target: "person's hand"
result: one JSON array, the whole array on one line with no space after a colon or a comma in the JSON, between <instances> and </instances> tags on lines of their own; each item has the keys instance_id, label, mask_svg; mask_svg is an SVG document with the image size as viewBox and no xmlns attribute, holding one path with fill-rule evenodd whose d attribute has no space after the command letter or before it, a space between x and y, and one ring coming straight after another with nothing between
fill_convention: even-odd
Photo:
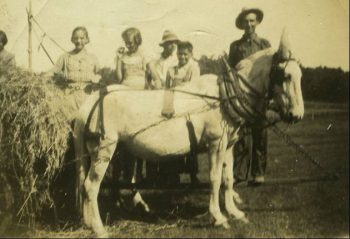
<instances>
[{"instance_id":1,"label":"person's hand","mask_svg":"<svg viewBox=\"0 0 350 239\"><path fill-rule=\"evenodd\" d=\"M97 83L95 84L99 83L100 79L101 81L101 75L95 74L96 75L92 75L92 80L91 78L92 83Z\"/></svg>"},{"instance_id":2,"label":"person's hand","mask_svg":"<svg viewBox=\"0 0 350 239\"><path fill-rule=\"evenodd\" d=\"M247 65L249 64L248 61L242 61L244 60L241 61L238 63L237 64L235 67L235 70L238 71L239 71L249 66Z\"/></svg>"},{"instance_id":3,"label":"person's hand","mask_svg":"<svg viewBox=\"0 0 350 239\"><path fill-rule=\"evenodd\" d=\"M117 50L116 55L117 59L120 59L122 56L123 58L123 56L125 53L125 47L119 47Z\"/></svg>"}]
</instances>

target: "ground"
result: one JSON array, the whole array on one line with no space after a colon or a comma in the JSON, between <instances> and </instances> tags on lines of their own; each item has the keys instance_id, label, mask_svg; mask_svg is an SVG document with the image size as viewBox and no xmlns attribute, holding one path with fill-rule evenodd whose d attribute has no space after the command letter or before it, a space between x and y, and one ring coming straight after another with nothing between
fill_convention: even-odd
<instances>
[{"instance_id":1,"label":"ground","mask_svg":"<svg viewBox=\"0 0 350 239\"><path fill-rule=\"evenodd\" d=\"M100 204L103 220L107 225L107 229L112 237L132 238L137 237L160 237L164 238L185 237L284 237L349 237L349 122L347 106L307 102L306 107L306 115L302 121L294 125L279 124L279 127L292 137L294 141L300 145L329 171L336 172L339 176L338 180L320 179L324 172L285 143L269 130L269 156L266 176L268 183L259 187L236 186L236 189L244 200L244 204L239 206L248 216L250 223L246 224L233 220L230 221L231 229L213 228L207 214L209 195L209 190L163 191L159 190L142 192L153 212L149 215L145 215L136 211L119 210L111 209L113 204L107 194L100 196ZM92 237L91 231L68 221L62 223L59 229L51 225L43 225L33 231L27 231L20 235L18 230L10 235L37 237ZM200 155L200 172L199 177L201 181L208 181L208 168L206 155ZM303 182L298 179L311 179ZM185 175L182 180L187 180ZM128 192L123 196L128 197Z\"/></svg>"}]
</instances>

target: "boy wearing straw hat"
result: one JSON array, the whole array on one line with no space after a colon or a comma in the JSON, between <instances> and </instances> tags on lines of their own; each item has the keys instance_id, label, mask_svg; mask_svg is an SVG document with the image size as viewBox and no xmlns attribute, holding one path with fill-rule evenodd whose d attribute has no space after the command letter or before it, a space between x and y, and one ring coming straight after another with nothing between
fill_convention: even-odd
<instances>
[{"instance_id":1,"label":"boy wearing straw hat","mask_svg":"<svg viewBox=\"0 0 350 239\"><path fill-rule=\"evenodd\" d=\"M234 175L236 182L249 180L254 185L258 185L264 182L264 176L266 167L267 149L267 130L260 127L260 122L256 122L256 124L251 127L243 126L239 132L243 135L236 144L233 151L234 155ZM230 45L229 58L229 63L231 67L239 67L238 63L243 59L261 50L271 47L271 46L268 40L259 37L255 32L256 27L262 22L264 14L259 8L251 8L249 9L243 9L236 19L235 23L237 28L245 31L245 32L241 39L235 41Z\"/></svg>"}]
</instances>

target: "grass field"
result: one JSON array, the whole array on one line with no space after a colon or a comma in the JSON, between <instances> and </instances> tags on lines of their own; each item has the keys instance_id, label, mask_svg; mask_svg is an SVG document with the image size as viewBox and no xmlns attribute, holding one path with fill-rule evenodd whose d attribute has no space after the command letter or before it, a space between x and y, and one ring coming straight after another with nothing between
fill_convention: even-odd
<instances>
[{"instance_id":1,"label":"grass field","mask_svg":"<svg viewBox=\"0 0 350 239\"><path fill-rule=\"evenodd\" d=\"M349 237L349 122L347 106L342 105L324 104L308 102L306 106L306 115L302 121L289 127L281 123L280 128L284 130L313 157L329 170L339 173L339 180L312 180L308 182L301 183L285 180L299 178L315 178L324 173L309 161L296 153L294 149L286 144L272 132L269 132L269 155L266 179L272 182L258 187L239 186L236 188L245 202L239 206L248 216L250 223L246 224L233 220L230 221L231 228L227 230L212 227L207 212L209 196L209 190L165 191L152 191L145 192L144 197L153 211L150 215L141 214L136 211L118 211L110 209L112 204L108 197L101 198L100 202L103 220L107 225L110 236L126 238L135 237L160 237L164 238L207 237ZM44 225L36 230L24 234L12 233L10 235L37 237L92 237L91 231L68 222L57 231L52 225ZM206 155L200 155L200 181L208 181L208 169Z\"/></svg>"}]
</instances>

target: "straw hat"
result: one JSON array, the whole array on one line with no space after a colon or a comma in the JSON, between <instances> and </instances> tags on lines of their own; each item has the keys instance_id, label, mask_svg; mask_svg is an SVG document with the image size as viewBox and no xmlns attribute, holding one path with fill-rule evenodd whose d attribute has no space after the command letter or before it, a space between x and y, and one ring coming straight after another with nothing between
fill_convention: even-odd
<instances>
[{"instance_id":1,"label":"straw hat","mask_svg":"<svg viewBox=\"0 0 350 239\"><path fill-rule=\"evenodd\" d=\"M169 30L165 30L163 34L162 41L159 43L160 47L161 45L162 47L165 42L174 41L178 42L180 41L176 35L171 31Z\"/></svg>"},{"instance_id":2,"label":"straw hat","mask_svg":"<svg viewBox=\"0 0 350 239\"><path fill-rule=\"evenodd\" d=\"M243 25L243 21L245 17L245 16L251 13L252 13L256 14L257 18L257 21L260 23L263 19L263 15L264 17L263 11L257 8L243 8L241 12L236 19L236 21L235 23L237 28L242 29L243 31L244 27Z\"/></svg>"}]
</instances>

